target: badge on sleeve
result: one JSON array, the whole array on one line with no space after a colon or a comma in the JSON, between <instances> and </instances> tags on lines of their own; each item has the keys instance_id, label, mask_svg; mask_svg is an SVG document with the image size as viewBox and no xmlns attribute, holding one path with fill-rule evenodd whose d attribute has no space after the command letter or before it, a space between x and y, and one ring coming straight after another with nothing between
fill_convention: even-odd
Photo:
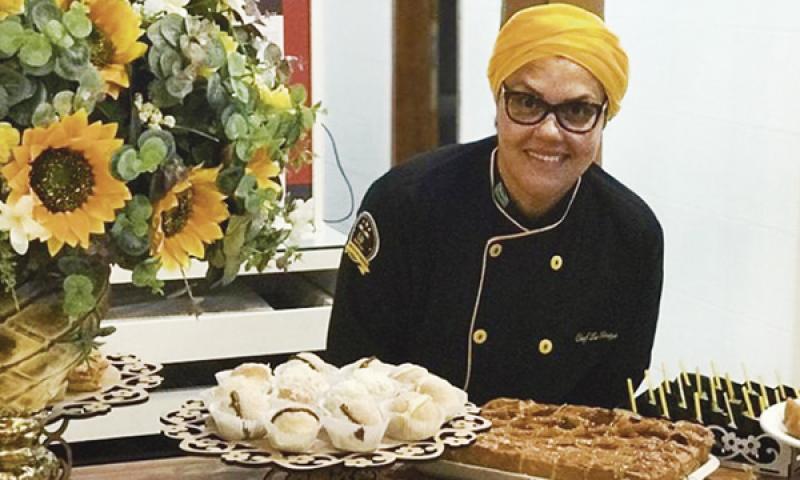
<instances>
[{"instance_id":1,"label":"badge on sleeve","mask_svg":"<svg viewBox=\"0 0 800 480\"><path fill-rule=\"evenodd\" d=\"M363 211L357 218L350 232L348 241L345 247L345 251L350 259L355 263L362 275L369 273L369 264L376 256L379 250L380 242L377 226L373 217L369 212Z\"/></svg>"}]
</instances>

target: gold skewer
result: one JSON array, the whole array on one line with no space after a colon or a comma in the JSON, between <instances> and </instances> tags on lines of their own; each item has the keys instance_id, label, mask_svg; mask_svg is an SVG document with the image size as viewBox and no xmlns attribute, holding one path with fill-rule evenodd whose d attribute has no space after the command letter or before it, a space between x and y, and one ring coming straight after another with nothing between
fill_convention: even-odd
<instances>
[{"instance_id":1,"label":"gold skewer","mask_svg":"<svg viewBox=\"0 0 800 480\"><path fill-rule=\"evenodd\" d=\"M695 391L693 397L694 395L694 403L696 411L696 418L698 422L698 423L702 424L703 420L700 401L700 396L699 392Z\"/></svg>"},{"instance_id":2,"label":"gold skewer","mask_svg":"<svg viewBox=\"0 0 800 480\"><path fill-rule=\"evenodd\" d=\"M696 367L695 372L696 389L694 390L697 392L702 396L703 396L703 385L700 374L699 367Z\"/></svg>"},{"instance_id":3,"label":"gold skewer","mask_svg":"<svg viewBox=\"0 0 800 480\"><path fill-rule=\"evenodd\" d=\"M753 391L753 388L751 383L746 365L742 362L742 368L744 373L745 383L746 386L749 391Z\"/></svg>"},{"instance_id":4,"label":"gold skewer","mask_svg":"<svg viewBox=\"0 0 800 480\"><path fill-rule=\"evenodd\" d=\"M759 376L758 380L760 384L760 397L759 402L767 405L767 408L769 405L769 399L765 384L764 385L763 377ZM766 408L762 407L762 411Z\"/></svg>"},{"instance_id":5,"label":"gold skewer","mask_svg":"<svg viewBox=\"0 0 800 480\"><path fill-rule=\"evenodd\" d=\"M717 389L713 384L713 380L712 379L712 384L710 390L711 394L712 408L713 411L719 411L722 409L720 409L718 404Z\"/></svg>"},{"instance_id":6,"label":"gold skewer","mask_svg":"<svg viewBox=\"0 0 800 480\"><path fill-rule=\"evenodd\" d=\"M631 378L627 378L627 383L629 398L631 405L631 410L636 414L638 414L638 411L636 403L633 385L632 380Z\"/></svg>"},{"instance_id":7,"label":"gold skewer","mask_svg":"<svg viewBox=\"0 0 800 480\"><path fill-rule=\"evenodd\" d=\"M682 408L687 408L687 403L684 390L683 381L682 381L679 376L678 383L678 388L681 401L679 405Z\"/></svg>"},{"instance_id":8,"label":"gold skewer","mask_svg":"<svg viewBox=\"0 0 800 480\"><path fill-rule=\"evenodd\" d=\"M718 374L718 372L714 361L712 359L711 363L712 377L712 386L717 389L722 389L721 380Z\"/></svg>"},{"instance_id":9,"label":"gold skewer","mask_svg":"<svg viewBox=\"0 0 800 480\"><path fill-rule=\"evenodd\" d=\"M658 388L659 391L659 395L662 406L662 410L663 414L667 419L671 419L667 402L665 396L664 390L662 386L660 384Z\"/></svg>"},{"instance_id":10,"label":"gold skewer","mask_svg":"<svg viewBox=\"0 0 800 480\"><path fill-rule=\"evenodd\" d=\"M727 392L723 392L723 397L726 405L726 409L730 420L729 425L736 430L737 426L731 405L730 399Z\"/></svg>"},{"instance_id":11,"label":"gold skewer","mask_svg":"<svg viewBox=\"0 0 800 480\"><path fill-rule=\"evenodd\" d=\"M734 388L732 382L728 373L726 371L725 376L727 386L728 396L731 402L732 401L736 401L736 397Z\"/></svg>"},{"instance_id":12,"label":"gold skewer","mask_svg":"<svg viewBox=\"0 0 800 480\"><path fill-rule=\"evenodd\" d=\"M656 405L656 398L655 396L651 378L650 377L649 370L645 369L644 373L645 379L647 385L649 401L652 405Z\"/></svg>"},{"instance_id":13,"label":"gold skewer","mask_svg":"<svg viewBox=\"0 0 800 480\"><path fill-rule=\"evenodd\" d=\"M661 365L662 374L662 378L666 385L666 393L672 395L669 377L667 375L666 367L664 362L662 362Z\"/></svg>"},{"instance_id":14,"label":"gold skewer","mask_svg":"<svg viewBox=\"0 0 800 480\"><path fill-rule=\"evenodd\" d=\"M747 413L751 418L755 418L754 410L750 396L750 392L746 385L742 385L742 395L744 399L747 409Z\"/></svg>"},{"instance_id":15,"label":"gold skewer","mask_svg":"<svg viewBox=\"0 0 800 480\"><path fill-rule=\"evenodd\" d=\"M779 402L785 400L787 397L785 389L783 383L781 379L780 373L777 369L775 372L777 381L778 389L780 396L781 400L779 400Z\"/></svg>"},{"instance_id":16,"label":"gold skewer","mask_svg":"<svg viewBox=\"0 0 800 480\"><path fill-rule=\"evenodd\" d=\"M682 360L679 363L679 364L681 371L681 376L683 377L683 381L685 382L687 386L691 386L691 383L690 378L687 372L684 364Z\"/></svg>"}]
</instances>

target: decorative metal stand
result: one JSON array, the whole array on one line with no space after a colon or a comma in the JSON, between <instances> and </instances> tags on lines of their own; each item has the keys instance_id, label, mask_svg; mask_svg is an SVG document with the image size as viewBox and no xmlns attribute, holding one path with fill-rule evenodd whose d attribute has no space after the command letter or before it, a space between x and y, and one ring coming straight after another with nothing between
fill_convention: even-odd
<instances>
[{"instance_id":1,"label":"decorative metal stand","mask_svg":"<svg viewBox=\"0 0 800 480\"><path fill-rule=\"evenodd\" d=\"M156 374L162 369L161 365L144 362L134 355L105 355L113 372L98 391L69 395L66 399L50 408L28 416L0 417L0 480L43 480L68 479L71 473L72 457L69 444L62 438L72 419L88 418L108 413L114 407L143 403L149 399L148 390L158 387L164 379ZM55 442L64 448L64 458L59 459L47 447ZM44 427L60 422L55 429L49 430Z\"/></svg>"},{"instance_id":2,"label":"decorative metal stand","mask_svg":"<svg viewBox=\"0 0 800 480\"><path fill-rule=\"evenodd\" d=\"M193 454L219 456L226 463L249 467L275 466L294 471L304 471L325 468L337 465L358 469L387 466L399 460L404 461L432 460L441 456L446 447L462 447L474 442L479 432L487 430L491 427L491 421L479 416L479 410L473 405L468 405L467 412L445 424L434 437L426 441L407 443L385 443L371 453L350 453L338 451L331 447L307 454L287 454L271 448L265 440L237 441L227 441L218 436L207 424L209 412L201 400L189 400L179 409L163 415L160 420L164 425L162 432L165 436L179 441L181 450Z\"/></svg>"}]
</instances>

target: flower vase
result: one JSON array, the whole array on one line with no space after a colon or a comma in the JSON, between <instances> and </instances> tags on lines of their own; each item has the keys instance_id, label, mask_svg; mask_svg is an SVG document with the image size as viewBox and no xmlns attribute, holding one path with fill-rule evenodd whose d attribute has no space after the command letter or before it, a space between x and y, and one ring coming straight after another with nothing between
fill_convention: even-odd
<instances>
[{"instance_id":1,"label":"flower vase","mask_svg":"<svg viewBox=\"0 0 800 480\"><path fill-rule=\"evenodd\" d=\"M8 416L0 416L0 480L54 480L61 477L60 460L41 442L44 435L44 427L47 417L45 411L30 415Z\"/></svg>"},{"instance_id":2,"label":"flower vase","mask_svg":"<svg viewBox=\"0 0 800 480\"><path fill-rule=\"evenodd\" d=\"M100 321L108 309L110 292L109 275L105 275L99 285L94 285L94 296L98 299L93 310L79 317L68 317L62 310L62 289L59 281L33 280L19 285L16 290L16 299L10 294L0 296L0 480L53 478L48 473L55 458L43 444L43 426L47 420L47 409L66 393L68 374L86 354L87 342L91 342L92 334L98 331Z\"/></svg>"}]
</instances>

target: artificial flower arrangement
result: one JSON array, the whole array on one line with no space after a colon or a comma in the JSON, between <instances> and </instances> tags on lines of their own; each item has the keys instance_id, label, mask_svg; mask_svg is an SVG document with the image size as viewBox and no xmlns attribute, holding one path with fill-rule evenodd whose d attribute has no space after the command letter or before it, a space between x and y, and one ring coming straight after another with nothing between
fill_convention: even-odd
<instances>
[{"instance_id":1,"label":"artificial flower arrangement","mask_svg":"<svg viewBox=\"0 0 800 480\"><path fill-rule=\"evenodd\" d=\"M262 270L269 265L286 266L299 255L291 240L310 225L309 203L287 199L280 178L286 166L307 162L310 156L305 139L320 106L307 106L304 87L288 85L291 63L265 35L267 18L249 0L24 0L0 0L0 284L19 310L18 290L23 280L38 278L60 287L59 297L64 316L75 319L97 307L99 287L112 264L132 271L132 284L162 293L159 270L183 271L194 257L209 262L207 277L212 285L231 282L242 266ZM89 346L104 328L70 332Z\"/></svg>"}]
</instances>

